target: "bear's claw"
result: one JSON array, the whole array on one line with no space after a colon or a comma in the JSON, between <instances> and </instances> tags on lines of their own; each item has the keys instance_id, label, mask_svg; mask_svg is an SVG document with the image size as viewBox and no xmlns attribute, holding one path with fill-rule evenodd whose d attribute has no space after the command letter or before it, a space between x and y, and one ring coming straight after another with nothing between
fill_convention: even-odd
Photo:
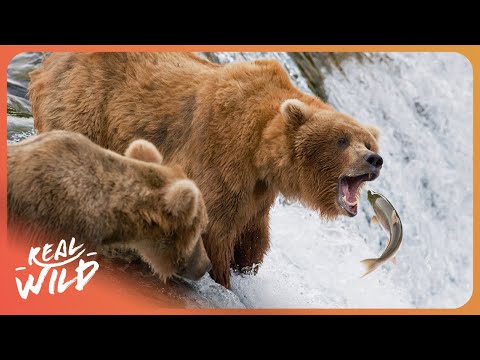
<instances>
[{"instance_id":1,"label":"bear's claw","mask_svg":"<svg viewBox=\"0 0 480 360\"><path fill-rule=\"evenodd\" d=\"M235 265L233 268L234 272L243 274L248 275L256 275L261 264L262 263L254 263L253 265L240 267L240 265Z\"/></svg>"}]
</instances>

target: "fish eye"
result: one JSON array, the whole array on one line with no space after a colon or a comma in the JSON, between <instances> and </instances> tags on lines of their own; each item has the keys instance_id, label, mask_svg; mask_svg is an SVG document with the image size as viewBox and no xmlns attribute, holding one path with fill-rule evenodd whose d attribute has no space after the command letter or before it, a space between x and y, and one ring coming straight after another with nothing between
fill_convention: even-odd
<instances>
[{"instance_id":1,"label":"fish eye","mask_svg":"<svg viewBox=\"0 0 480 360\"><path fill-rule=\"evenodd\" d=\"M348 140L344 137L340 137L337 141L337 146L340 148L346 148L348 145Z\"/></svg>"}]
</instances>

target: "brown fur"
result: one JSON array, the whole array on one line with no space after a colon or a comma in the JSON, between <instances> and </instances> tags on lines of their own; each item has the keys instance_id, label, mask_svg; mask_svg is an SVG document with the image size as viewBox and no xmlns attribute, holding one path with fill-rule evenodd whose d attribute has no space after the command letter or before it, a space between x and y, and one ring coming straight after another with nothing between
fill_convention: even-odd
<instances>
[{"instance_id":1,"label":"brown fur","mask_svg":"<svg viewBox=\"0 0 480 360\"><path fill-rule=\"evenodd\" d=\"M302 93L293 86L287 74L278 62L269 59L223 65L215 65L193 54L175 53L57 53L49 57L41 68L31 73L30 97L37 130L66 129L84 134L100 145L121 153L132 139L144 138L155 144L164 155L166 162L179 164L198 185L204 197L210 220L204 242L213 264L212 276L215 280L228 287L230 275L229 266L251 271L252 265L260 263L269 246L268 221L269 210L279 192L292 199L299 199L328 219L344 213L336 201L339 176L356 173L365 167L364 158L367 152L377 152L377 142L369 129L353 119L336 111L316 97ZM349 144L345 149L337 146L338 137L345 137Z\"/></svg>"},{"instance_id":2,"label":"brown fur","mask_svg":"<svg viewBox=\"0 0 480 360\"><path fill-rule=\"evenodd\" d=\"M202 276L211 266L203 246L201 235L207 224L207 216L201 193L193 182L187 179L181 168L161 166L161 156L155 146L143 140L137 140L131 143L124 156L102 148L80 134L61 131L51 131L8 146L8 214L9 226L30 227L67 235L90 245L110 245L136 249L163 280L174 274L185 275L195 278Z\"/></svg>"}]
</instances>

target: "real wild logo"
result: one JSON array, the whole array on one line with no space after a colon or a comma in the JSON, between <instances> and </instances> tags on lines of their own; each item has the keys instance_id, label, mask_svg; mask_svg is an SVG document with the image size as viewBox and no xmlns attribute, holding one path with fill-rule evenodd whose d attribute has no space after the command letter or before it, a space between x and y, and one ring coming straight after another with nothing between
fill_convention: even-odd
<instances>
[{"instance_id":1,"label":"real wild logo","mask_svg":"<svg viewBox=\"0 0 480 360\"><path fill-rule=\"evenodd\" d=\"M89 261L85 261L81 258L84 254L86 250L83 244L75 246L75 238L72 238L68 246L66 241L62 239L58 244L54 251L54 244L46 244L42 247L31 247L28 258L28 264L31 270L35 271L41 268L35 285L35 276L29 273L25 282L16 276L16 282L19 293L22 299L27 299L29 292L38 295L41 290L47 276L50 275L48 290L49 294L62 293L69 287L76 282L75 289L79 291L83 290L85 286L91 279L99 268L99 263L93 260ZM75 277L68 276L67 264L78 262L75 272ZM14 269L18 272L24 272L28 268L24 266ZM97 254L96 252L85 253L85 257L93 256Z\"/></svg>"}]
</instances>

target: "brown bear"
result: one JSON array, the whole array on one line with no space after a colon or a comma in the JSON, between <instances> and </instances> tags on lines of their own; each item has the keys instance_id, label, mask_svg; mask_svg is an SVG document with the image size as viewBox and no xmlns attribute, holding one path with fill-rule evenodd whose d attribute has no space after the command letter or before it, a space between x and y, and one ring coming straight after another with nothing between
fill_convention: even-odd
<instances>
[{"instance_id":1,"label":"brown bear","mask_svg":"<svg viewBox=\"0 0 480 360\"><path fill-rule=\"evenodd\" d=\"M179 167L161 166L162 157L154 145L144 140L133 141L126 150L124 156L100 147L81 134L63 131L53 131L34 136L16 144L7 145L7 199L9 227L39 227L83 242L90 247L101 248L116 246L136 250L163 281L174 275L196 280L211 268L201 237L207 223L207 212L200 192L194 182L188 179Z\"/></svg>"},{"instance_id":2,"label":"brown bear","mask_svg":"<svg viewBox=\"0 0 480 360\"><path fill-rule=\"evenodd\" d=\"M357 212L357 200L361 183L378 177L383 160L378 154L377 128L366 126L346 115L336 111L317 97L303 93L292 84L287 73L276 60L263 60L217 65L191 53L55 53L46 59L42 67L32 72L29 91L36 128L40 131L63 129L80 132L102 146L121 153L133 139L144 138L156 145L164 155L166 163L180 165L189 177L195 180L203 195L210 221L203 241L213 266L211 274L215 280L226 287L230 287L230 267L255 273L269 246L269 210L279 192L289 199L299 200L329 220L340 214L354 216Z\"/></svg>"}]
</instances>

